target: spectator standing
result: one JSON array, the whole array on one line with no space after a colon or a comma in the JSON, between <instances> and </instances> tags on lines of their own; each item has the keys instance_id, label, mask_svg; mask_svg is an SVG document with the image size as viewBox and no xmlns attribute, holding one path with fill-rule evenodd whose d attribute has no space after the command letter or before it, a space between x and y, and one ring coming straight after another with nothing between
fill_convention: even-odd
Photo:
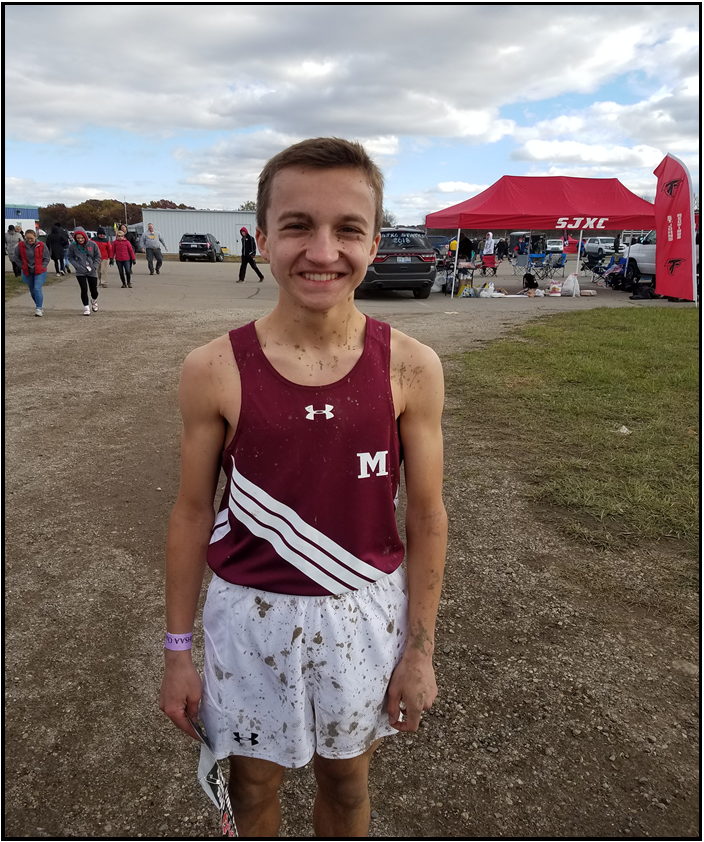
<instances>
[{"instance_id":1,"label":"spectator standing","mask_svg":"<svg viewBox=\"0 0 704 842\"><path fill-rule=\"evenodd\" d=\"M15 262L15 251L16 247L22 240L21 236L16 230L14 225L9 225L8 230L5 234L5 252L9 257L15 277L21 277L21 265Z\"/></svg>"},{"instance_id":2,"label":"spectator standing","mask_svg":"<svg viewBox=\"0 0 704 842\"><path fill-rule=\"evenodd\" d=\"M264 278L256 263L256 243L254 237L251 236L246 227L241 227L240 232L242 239L242 244L241 261L238 282L244 282L247 266L251 266L259 278L259 283L263 282Z\"/></svg>"},{"instance_id":3,"label":"spectator standing","mask_svg":"<svg viewBox=\"0 0 704 842\"><path fill-rule=\"evenodd\" d=\"M98 245L88 238L84 229L79 227L74 230L74 241L69 247L68 258L75 270L81 293L81 299L84 307L83 314L89 316L91 312L91 306L94 312L98 312L98 268L102 258ZM90 300L88 293L90 288Z\"/></svg>"},{"instance_id":4,"label":"spectator standing","mask_svg":"<svg viewBox=\"0 0 704 842\"><path fill-rule=\"evenodd\" d=\"M45 244L37 240L35 230L29 229L24 240L20 241L15 247L14 260L21 268L22 280L28 287L35 306L35 316L43 317L43 293L42 288L47 278L47 268L51 258L50 250Z\"/></svg>"},{"instance_id":5,"label":"spectator standing","mask_svg":"<svg viewBox=\"0 0 704 842\"><path fill-rule=\"evenodd\" d=\"M135 260L138 247L138 238L134 231L129 231L127 225L123 223L119 226L119 230L123 232L125 239L131 246L135 254Z\"/></svg>"},{"instance_id":6,"label":"spectator standing","mask_svg":"<svg viewBox=\"0 0 704 842\"><path fill-rule=\"evenodd\" d=\"M111 244L107 237L104 227L98 227L96 240L94 241L98 246L102 258L98 268L98 284L102 287L107 287L106 272L107 262L112 256L112 251Z\"/></svg>"},{"instance_id":7,"label":"spectator standing","mask_svg":"<svg viewBox=\"0 0 704 842\"><path fill-rule=\"evenodd\" d=\"M619 234L617 234L614 239L613 245L615 258L618 261L620 258L620 249L621 243Z\"/></svg>"},{"instance_id":8,"label":"spectator standing","mask_svg":"<svg viewBox=\"0 0 704 842\"><path fill-rule=\"evenodd\" d=\"M527 253L527 245L523 237L519 237L517 248L517 252L519 255L523 255Z\"/></svg>"},{"instance_id":9,"label":"spectator standing","mask_svg":"<svg viewBox=\"0 0 704 842\"><path fill-rule=\"evenodd\" d=\"M117 233L116 238L111 247L111 264L116 261L122 284L122 288L132 288L131 277L131 270L136 260L135 253L131 243L127 240L126 235L122 228L127 226L121 226Z\"/></svg>"},{"instance_id":10,"label":"spectator standing","mask_svg":"<svg viewBox=\"0 0 704 842\"><path fill-rule=\"evenodd\" d=\"M501 261L508 256L508 247L506 241L502 238L500 238L497 244L496 249L496 254L500 261Z\"/></svg>"},{"instance_id":11,"label":"spectator standing","mask_svg":"<svg viewBox=\"0 0 704 842\"><path fill-rule=\"evenodd\" d=\"M46 245L50 252L54 265L57 276L63 276L65 272L63 267L64 263L64 250L68 248L68 234L63 230L58 222L55 222L46 238Z\"/></svg>"},{"instance_id":12,"label":"spectator standing","mask_svg":"<svg viewBox=\"0 0 704 842\"><path fill-rule=\"evenodd\" d=\"M495 245L492 234L492 232L488 232L485 239L482 251L482 256L489 255L494 255Z\"/></svg>"},{"instance_id":13,"label":"spectator standing","mask_svg":"<svg viewBox=\"0 0 704 842\"><path fill-rule=\"evenodd\" d=\"M166 244L161 234L155 231L152 223L148 223L148 230L144 232L140 240L140 244L145 251L150 275L153 275L155 269L158 276L163 262L160 244L163 245L163 251L168 251ZM154 268L154 261L157 261Z\"/></svg>"}]
</instances>

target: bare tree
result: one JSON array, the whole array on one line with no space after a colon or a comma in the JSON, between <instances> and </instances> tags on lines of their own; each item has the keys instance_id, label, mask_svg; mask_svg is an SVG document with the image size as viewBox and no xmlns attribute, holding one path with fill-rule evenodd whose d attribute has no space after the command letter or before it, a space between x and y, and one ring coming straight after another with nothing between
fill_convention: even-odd
<instances>
[{"instance_id":1,"label":"bare tree","mask_svg":"<svg viewBox=\"0 0 704 842\"><path fill-rule=\"evenodd\" d=\"M396 226L397 222L397 218L395 214L388 209L389 208L384 207L383 210L382 223L382 227L392 227Z\"/></svg>"}]
</instances>

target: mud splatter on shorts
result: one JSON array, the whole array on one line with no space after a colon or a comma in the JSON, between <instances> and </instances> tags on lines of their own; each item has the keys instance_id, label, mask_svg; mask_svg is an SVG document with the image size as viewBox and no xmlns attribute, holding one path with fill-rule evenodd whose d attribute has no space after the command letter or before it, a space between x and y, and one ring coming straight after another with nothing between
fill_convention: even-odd
<instances>
[{"instance_id":1,"label":"mud splatter on shorts","mask_svg":"<svg viewBox=\"0 0 704 842\"><path fill-rule=\"evenodd\" d=\"M387 723L386 694L392 672L404 651L407 631L407 593L405 572L401 569L364 589L337 596L311 597L283 595L235 585L213 575L204 609L205 655L203 694L200 712L218 759L233 754L263 758L289 768L303 767L316 753L330 759L350 758L365 752L377 738L398 733Z\"/></svg>"}]
</instances>

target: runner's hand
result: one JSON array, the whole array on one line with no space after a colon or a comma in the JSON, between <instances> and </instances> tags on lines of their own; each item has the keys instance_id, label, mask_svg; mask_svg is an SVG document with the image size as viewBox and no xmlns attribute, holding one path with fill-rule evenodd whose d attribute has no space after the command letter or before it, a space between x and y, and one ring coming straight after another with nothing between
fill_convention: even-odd
<instances>
[{"instance_id":1,"label":"runner's hand","mask_svg":"<svg viewBox=\"0 0 704 842\"><path fill-rule=\"evenodd\" d=\"M394 671L389 685L388 696L388 713L390 725L398 731L416 732L418 729L422 712L430 709L437 695L437 687L432 660L429 656L423 655L407 650Z\"/></svg>"},{"instance_id":2,"label":"runner's hand","mask_svg":"<svg viewBox=\"0 0 704 842\"><path fill-rule=\"evenodd\" d=\"M188 720L197 718L200 699L202 692L202 683L199 675L192 662L189 652L177 652L165 651L165 668L159 702L159 707L172 721L176 726L195 739L199 739Z\"/></svg>"}]
</instances>

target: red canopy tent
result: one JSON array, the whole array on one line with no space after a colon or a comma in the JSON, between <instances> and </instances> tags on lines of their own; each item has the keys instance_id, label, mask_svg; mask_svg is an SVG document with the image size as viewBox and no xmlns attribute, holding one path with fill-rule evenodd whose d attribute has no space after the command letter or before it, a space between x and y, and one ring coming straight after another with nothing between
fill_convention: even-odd
<instances>
[{"instance_id":1,"label":"red canopy tent","mask_svg":"<svg viewBox=\"0 0 704 842\"><path fill-rule=\"evenodd\" d=\"M601 230L652 229L655 225L654 206L631 192L616 179L596 179L559 176L540 177L522 176L503 176L497 182L475 197L446 209L426 216L426 229L458 229L458 237L462 228L494 230L514 227L519 228L553 230L579 230L579 252L584 231L597 233ZM457 252L453 277L453 293L457 266Z\"/></svg>"},{"instance_id":2,"label":"red canopy tent","mask_svg":"<svg viewBox=\"0 0 704 842\"><path fill-rule=\"evenodd\" d=\"M616 179L582 178L559 176L542 177L520 176L504 176L477 196L451 207L426 216L426 229L498 229L515 228L555 230L593 230L653 229L655 223L654 206L631 192Z\"/></svg>"}]
</instances>

